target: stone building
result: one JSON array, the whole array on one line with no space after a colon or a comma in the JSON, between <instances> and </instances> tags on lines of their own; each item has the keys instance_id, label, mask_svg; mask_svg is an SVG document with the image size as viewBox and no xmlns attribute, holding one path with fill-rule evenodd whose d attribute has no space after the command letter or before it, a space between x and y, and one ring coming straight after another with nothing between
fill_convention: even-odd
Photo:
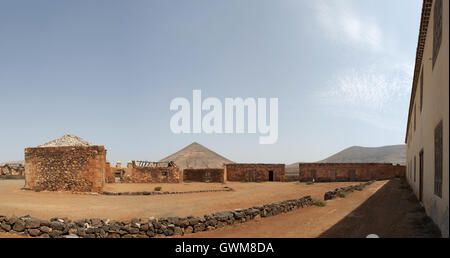
<instances>
[{"instance_id":1,"label":"stone building","mask_svg":"<svg viewBox=\"0 0 450 258\"><path fill-rule=\"evenodd\" d=\"M226 180L230 181L255 182L272 181L276 181L285 182L285 164L242 164L234 163L232 164L225 164L225 172Z\"/></svg>"},{"instance_id":2,"label":"stone building","mask_svg":"<svg viewBox=\"0 0 450 258\"><path fill-rule=\"evenodd\" d=\"M68 134L60 138L39 146L25 149L25 184L24 188L39 191L45 190L52 191L91 192L99 192L103 190L106 164L106 149L102 146L93 145L72 134Z\"/></svg>"},{"instance_id":3,"label":"stone building","mask_svg":"<svg viewBox=\"0 0 450 258\"><path fill-rule=\"evenodd\" d=\"M105 169L105 183L115 183L115 168L111 166L110 162L106 162Z\"/></svg>"},{"instance_id":4,"label":"stone building","mask_svg":"<svg viewBox=\"0 0 450 258\"><path fill-rule=\"evenodd\" d=\"M405 166L385 163L299 163L299 181L304 182L314 181L315 182L336 182L382 180L390 179L405 176Z\"/></svg>"},{"instance_id":5,"label":"stone building","mask_svg":"<svg viewBox=\"0 0 450 258\"><path fill-rule=\"evenodd\" d=\"M427 213L440 228L444 237L449 237L449 33L449 0L424 0L422 10L412 87L405 141L407 145L407 179L417 197L424 207Z\"/></svg>"},{"instance_id":6,"label":"stone building","mask_svg":"<svg viewBox=\"0 0 450 258\"><path fill-rule=\"evenodd\" d=\"M173 162L159 162L137 161L133 161L128 163L125 173L121 177L121 182L126 183L181 183L183 180L180 170Z\"/></svg>"},{"instance_id":7,"label":"stone building","mask_svg":"<svg viewBox=\"0 0 450 258\"><path fill-rule=\"evenodd\" d=\"M23 178L25 169L23 164L21 163L2 163L4 164L0 164L0 177L5 178Z\"/></svg>"},{"instance_id":8,"label":"stone building","mask_svg":"<svg viewBox=\"0 0 450 258\"><path fill-rule=\"evenodd\" d=\"M219 168L215 169L211 168L206 168L204 169L184 169L183 172L183 181L200 182L209 182L224 183L226 180L226 175L223 168Z\"/></svg>"}]
</instances>

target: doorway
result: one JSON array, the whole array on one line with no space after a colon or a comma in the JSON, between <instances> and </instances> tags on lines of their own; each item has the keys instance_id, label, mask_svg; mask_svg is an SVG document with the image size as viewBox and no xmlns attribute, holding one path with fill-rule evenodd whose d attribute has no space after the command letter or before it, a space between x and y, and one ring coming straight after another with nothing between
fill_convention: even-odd
<instances>
[{"instance_id":1,"label":"doorway","mask_svg":"<svg viewBox=\"0 0 450 258\"><path fill-rule=\"evenodd\" d=\"M419 154L419 201L422 202L423 198L423 177L424 159L424 154L423 149L422 149Z\"/></svg>"},{"instance_id":2,"label":"doorway","mask_svg":"<svg viewBox=\"0 0 450 258\"><path fill-rule=\"evenodd\" d=\"M114 178L115 183L121 183L122 175L123 177L124 171L122 170L116 170L114 173Z\"/></svg>"},{"instance_id":3,"label":"doorway","mask_svg":"<svg viewBox=\"0 0 450 258\"><path fill-rule=\"evenodd\" d=\"M249 176L248 181L249 182L255 182L255 171L249 171L248 178Z\"/></svg>"},{"instance_id":4,"label":"doorway","mask_svg":"<svg viewBox=\"0 0 450 258\"><path fill-rule=\"evenodd\" d=\"M274 172L273 171L269 171L269 182L273 182L274 180Z\"/></svg>"}]
</instances>

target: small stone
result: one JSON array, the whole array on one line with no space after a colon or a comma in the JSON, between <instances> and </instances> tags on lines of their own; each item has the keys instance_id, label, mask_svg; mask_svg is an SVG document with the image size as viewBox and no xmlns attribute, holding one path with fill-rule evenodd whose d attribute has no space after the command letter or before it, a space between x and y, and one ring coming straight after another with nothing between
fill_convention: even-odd
<instances>
[{"instance_id":1,"label":"small stone","mask_svg":"<svg viewBox=\"0 0 450 258\"><path fill-rule=\"evenodd\" d=\"M23 232L25 228L25 222L21 220L19 220L14 224L13 229L14 231L19 232Z\"/></svg>"},{"instance_id":2,"label":"small stone","mask_svg":"<svg viewBox=\"0 0 450 258\"><path fill-rule=\"evenodd\" d=\"M56 238L57 238L61 236L62 235L62 231L58 230L52 230L52 231L49 235L51 236L49 237Z\"/></svg>"},{"instance_id":3,"label":"small stone","mask_svg":"<svg viewBox=\"0 0 450 258\"><path fill-rule=\"evenodd\" d=\"M51 233L52 232L52 228L45 226L41 226L40 229L43 233Z\"/></svg>"},{"instance_id":4,"label":"small stone","mask_svg":"<svg viewBox=\"0 0 450 258\"><path fill-rule=\"evenodd\" d=\"M0 228L6 231L7 232L9 232L11 230L11 226L7 223L5 221L0 224Z\"/></svg>"},{"instance_id":5,"label":"small stone","mask_svg":"<svg viewBox=\"0 0 450 258\"><path fill-rule=\"evenodd\" d=\"M78 235L74 234L70 234L66 236L64 237L66 238L80 238Z\"/></svg>"},{"instance_id":6,"label":"small stone","mask_svg":"<svg viewBox=\"0 0 450 258\"><path fill-rule=\"evenodd\" d=\"M28 231L29 235L35 237L40 235L41 233L42 232L38 229L28 229Z\"/></svg>"},{"instance_id":7,"label":"small stone","mask_svg":"<svg viewBox=\"0 0 450 258\"><path fill-rule=\"evenodd\" d=\"M193 227L192 226L188 226L185 230L185 234L189 234L193 233Z\"/></svg>"},{"instance_id":8,"label":"small stone","mask_svg":"<svg viewBox=\"0 0 450 258\"><path fill-rule=\"evenodd\" d=\"M182 235L182 229L180 227L176 227L173 229L174 231L173 235Z\"/></svg>"},{"instance_id":9,"label":"small stone","mask_svg":"<svg viewBox=\"0 0 450 258\"><path fill-rule=\"evenodd\" d=\"M40 220L36 219L29 219L25 221L25 227L28 229L34 229L39 228L41 223L40 224Z\"/></svg>"},{"instance_id":10,"label":"small stone","mask_svg":"<svg viewBox=\"0 0 450 258\"><path fill-rule=\"evenodd\" d=\"M9 217L11 218L7 219L7 223L10 225L11 225L15 224L18 220L19 219L15 216L12 216L14 217Z\"/></svg>"}]
</instances>

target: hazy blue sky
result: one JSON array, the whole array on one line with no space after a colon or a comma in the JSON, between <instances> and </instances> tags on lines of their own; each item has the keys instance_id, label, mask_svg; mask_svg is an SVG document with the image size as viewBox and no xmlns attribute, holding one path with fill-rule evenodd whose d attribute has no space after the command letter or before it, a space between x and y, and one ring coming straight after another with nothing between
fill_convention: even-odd
<instances>
[{"instance_id":1,"label":"hazy blue sky","mask_svg":"<svg viewBox=\"0 0 450 258\"><path fill-rule=\"evenodd\" d=\"M378 146L404 143L404 139L420 17L421 0L323 0L307 1L295 0L149 1L121 1L79 0L68 1L0 0L0 161L23 159L24 148L38 145L71 132L93 143L107 146L109 161L139 159L158 160L196 141L236 162L277 162L316 161L349 146ZM204 97L279 97L279 139L275 145L258 145L258 135L173 135L168 124L173 113L169 109L170 101L176 97L192 98L192 89L201 89Z\"/></svg>"}]
</instances>

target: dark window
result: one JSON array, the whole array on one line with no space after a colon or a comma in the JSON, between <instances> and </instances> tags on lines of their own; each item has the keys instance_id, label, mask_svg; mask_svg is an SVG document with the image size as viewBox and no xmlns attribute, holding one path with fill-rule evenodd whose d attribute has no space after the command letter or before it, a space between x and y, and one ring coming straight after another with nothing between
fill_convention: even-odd
<instances>
[{"instance_id":1,"label":"dark window","mask_svg":"<svg viewBox=\"0 0 450 258\"><path fill-rule=\"evenodd\" d=\"M422 202L423 198L423 184L424 176L423 178L424 160L424 153L423 149L422 149L419 154L419 201Z\"/></svg>"},{"instance_id":2,"label":"dark window","mask_svg":"<svg viewBox=\"0 0 450 258\"><path fill-rule=\"evenodd\" d=\"M414 131L416 131L416 106L414 106Z\"/></svg>"},{"instance_id":3,"label":"dark window","mask_svg":"<svg viewBox=\"0 0 450 258\"><path fill-rule=\"evenodd\" d=\"M422 112L423 106L423 69L424 69L422 66L422 70L420 78L420 112Z\"/></svg>"},{"instance_id":4,"label":"dark window","mask_svg":"<svg viewBox=\"0 0 450 258\"><path fill-rule=\"evenodd\" d=\"M414 182L416 182L416 156L414 156L414 160L413 163L414 161L413 167L414 165Z\"/></svg>"},{"instance_id":5,"label":"dark window","mask_svg":"<svg viewBox=\"0 0 450 258\"><path fill-rule=\"evenodd\" d=\"M443 1L441 0L435 0L434 11L434 22L433 43L433 68L437 58L439 52L442 39L442 31Z\"/></svg>"},{"instance_id":6,"label":"dark window","mask_svg":"<svg viewBox=\"0 0 450 258\"><path fill-rule=\"evenodd\" d=\"M442 191L443 169L443 121L442 121L436 126L434 134L435 155L434 156L435 162L435 182L434 191L436 196L442 197Z\"/></svg>"},{"instance_id":7,"label":"dark window","mask_svg":"<svg viewBox=\"0 0 450 258\"><path fill-rule=\"evenodd\" d=\"M163 171L162 174L163 177L167 177L168 176L168 172L167 171Z\"/></svg>"},{"instance_id":8,"label":"dark window","mask_svg":"<svg viewBox=\"0 0 450 258\"><path fill-rule=\"evenodd\" d=\"M408 167L409 173L409 178L412 179L412 169L411 164L412 164L410 160L409 163Z\"/></svg>"},{"instance_id":9,"label":"dark window","mask_svg":"<svg viewBox=\"0 0 450 258\"><path fill-rule=\"evenodd\" d=\"M316 179L316 170L311 170L311 176L313 181L317 180Z\"/></svg>"},{"instance_id":10,"label":"dark window","mask_svg":"<svg viewBox=\"0 0 450 258\"><path fill-rule=\"evenodd\" d=\"M274 172L273 171L269 171L269 180L270 182L274 181Z\"/></svg>"},{"instance_id":11,"label":"dark window","mask_svg":"<svg viewBox=\"0 0 450 258\"><path fill-rule=\"evenodd\" d=\"M410 179L412 179L412 162L410 159L409 164L409 169L410 175Z\"/></svg>"}]
</instances>

